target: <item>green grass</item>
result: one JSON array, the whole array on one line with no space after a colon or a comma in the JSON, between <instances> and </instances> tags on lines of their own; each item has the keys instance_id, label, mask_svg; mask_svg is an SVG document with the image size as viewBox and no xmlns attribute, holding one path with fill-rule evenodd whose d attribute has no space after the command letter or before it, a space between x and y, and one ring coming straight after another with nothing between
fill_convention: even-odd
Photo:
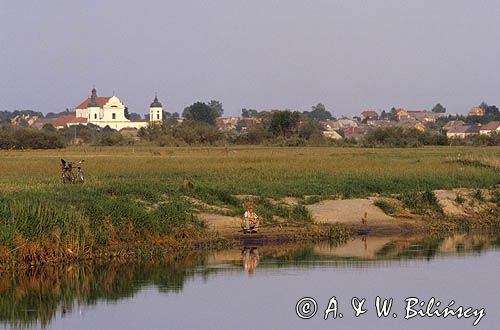
<instances>
[{"instance_id":1,"label":"green grass","mask_svg":"<svg viewBox=\"0 0 500 330\"><path fill-rule=\"evenodd\" d=\"M458 192L455 199L455 203L456 202L459 204L464 204L465 200L464 196L459 193Z\"/></svg>"},{"instance_id":2,"label":"green grass","mask_svg":"<svg viewBox=\"0 0 500 330\"><path fill-rule=\"evenodd\" d=\"M374 205L380 208L385 213L389 215L395 214L397 210L396 206L389 202L385 200L376 200L374 203Z\"/></svg>"},{"instance_id":3,"label":"green grass","mask_svg":"<svg viewBox=\"0 0 500 330\"><path fill-rule=\"evenodd\" d=\"M312 224L313 220L312 216L309 211L304 205L298 204L293 206L290 212L290 218L295 221L302 222L308 222Z\"/></svg>"},{"instance_id":4,"label":"green grass","mask_svg":"<svg viewBox=\"0 0 500 330\"><path fill-rule=\"evenodd\" d=\"M404 206L412 210L416 213L421 215L425 215L433 217L442 217L444 214L443 210L436 196L432 191L428 189L422 192L418 191L411 191L405 192L401 194L400 198Z\"/></svg>"},{"instance_id":5,"label":"green grass","mask_svg":"<svg viewBox=\"0 0 500 330\"><path fill-rule=\"evenodd\" d=\"M439 213L429 196L415 194L422 191L460 187L477 189L498 187L500 180L497 168L450 161L464 155L494 164L500 159L500 148L439 147L415 149L318 148L282 148L244 147L230 148L228 156L222 148L102 147L75 147L62 150L34 151L0 151L0 260L4 252L17 248L16 252L28 255L54 245L59 251L76 250L83 252L100 246L123 242L180 241L205 234L206 228L192 213L193 206L184 198L190 196L210 204L229 208L234 214L242 212L245 206L235 195L252 195L266 197L255 201L256 212L270 221L276 216L310 221L302 206L292 208L279 203L279 199L287 196L298 197L308 203L334 196L345 198L379 195L403 194L403 202L420 212L430 209ZM84 157L87 182L83 185L61 185L59 162L60 157L73 162ZM185 178L194 185L190 190L181 186Z\"/></svg>"}]
</instances>

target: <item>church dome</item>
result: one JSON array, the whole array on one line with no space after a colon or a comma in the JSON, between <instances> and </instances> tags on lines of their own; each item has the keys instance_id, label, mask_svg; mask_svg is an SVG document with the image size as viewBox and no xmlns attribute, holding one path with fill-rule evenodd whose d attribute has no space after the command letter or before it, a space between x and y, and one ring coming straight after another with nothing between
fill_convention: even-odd
<instances>
[{"instance_id":1,"label":"church dome","mask_svg":"<svg viewBox=\"0 0 500 330\"><path fill-rule=\"evenodd\" d=\"M158 107L162 107L162 105L158 100L157 96L155 96L153 103L151 103L150 107L153 108Z\"/></svg>"},{"instance_id":2,"label":"church dome","mask_svg":"<svg viewBox=\"0 0 500 330\"><path fill-rule=\"evenodd\" d=\"M88 108L95 107L99 107L99 104L97 102L97 97L96 90L97 89L93 88L91 94L90 101L87 107Z\"/></svg>"}]
</instances>

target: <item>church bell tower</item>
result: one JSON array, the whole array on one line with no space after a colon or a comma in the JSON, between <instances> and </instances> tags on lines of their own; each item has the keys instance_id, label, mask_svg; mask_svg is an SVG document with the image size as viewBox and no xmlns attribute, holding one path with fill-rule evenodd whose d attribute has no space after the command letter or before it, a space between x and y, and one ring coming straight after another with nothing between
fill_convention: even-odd
<instances>
[{"instance_id":1,"label":"church bell tower","mask_svg":"<svg viewBox=\"0 0 500 330\"><path fill-rule=\"evenodd\" d=\"M156 94L153 102L150 106L149 115L149 119L150 123L161 123L163 120L163 110L162 105L158 100Z\"/></svg>"}]
</instances>

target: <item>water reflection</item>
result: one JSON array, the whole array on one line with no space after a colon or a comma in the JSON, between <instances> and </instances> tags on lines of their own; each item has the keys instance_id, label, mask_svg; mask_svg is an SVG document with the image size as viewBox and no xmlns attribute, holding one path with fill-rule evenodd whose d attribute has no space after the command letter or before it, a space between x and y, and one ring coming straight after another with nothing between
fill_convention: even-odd
<instances>
[{"instance_id":1,"label":"water reflection","mask_svg":"<svg viewBox=\"0 0 500 330\"><path fill-rule=\"evenodd\" d=\"M211 274L222 272L245 272L251 275L263 269L286 267L290 268L305 267L383 267L389 262L417 258L429 259L453 254L474 253L500 246L500 239L497 235L471 234L460 234L447 237L431 237L423 235L392 237L359 237L341 245L326 242L315 244L294 244L271 246L251 246L238 249L213 252L202 251L182 256L173 256L160 260L151 260L133 263L118 260L103 264L97 263L78 265L39 268L12 274L3 273L0 277L0 321L8 327L29 328L37 325L46 326L59 314L61 318L74 312L75 306L84 305L94 305L101 301L111 302L133 297L144 287L155 287L162 293L181 292L186 282L193 278L209 278Z\"/></svg>"},{"instance_id":2,"label":"water reflection","mask_svg":"<svg viewBox=\"0 0 500 330\"><path fill-rule=\"evenodd\" d=\"M252 275L259 262L259 253L257 247L244 247L242 250L242 255L243 263L245 270L249 273L247 274Z\"/></svg>"}]
</instances>

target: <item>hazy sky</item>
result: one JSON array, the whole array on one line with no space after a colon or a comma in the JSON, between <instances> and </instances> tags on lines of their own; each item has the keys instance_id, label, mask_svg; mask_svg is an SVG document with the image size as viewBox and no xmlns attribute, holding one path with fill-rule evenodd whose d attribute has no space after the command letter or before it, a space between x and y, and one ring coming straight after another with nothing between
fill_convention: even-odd
<instances>
[{"instance_id":1,"label":"hazy sky","mask_svg":"<svg viewBox=\"0 0 500 330\"><path fill-rule=\"evenodd\" d=\"M44 1L0 0L0 109L32 109L44 112L73 108L88 96L94 84L100 96L115 94L134 112L145 114L156 92L167 111L179 111L195 101L221 100L227 115L239 115L241 108L310 110L311 105L321 102L337 116L355 114L366 109L389 109L393 106L413 109L430 108L439 101L451 112L461 113L484 100L490 104L500 104L500 1L496 0L365 0L320 0L300 1L290 0L124 1L89 0L83 1L51 0Z\"/></svg>"}]
</instances>

